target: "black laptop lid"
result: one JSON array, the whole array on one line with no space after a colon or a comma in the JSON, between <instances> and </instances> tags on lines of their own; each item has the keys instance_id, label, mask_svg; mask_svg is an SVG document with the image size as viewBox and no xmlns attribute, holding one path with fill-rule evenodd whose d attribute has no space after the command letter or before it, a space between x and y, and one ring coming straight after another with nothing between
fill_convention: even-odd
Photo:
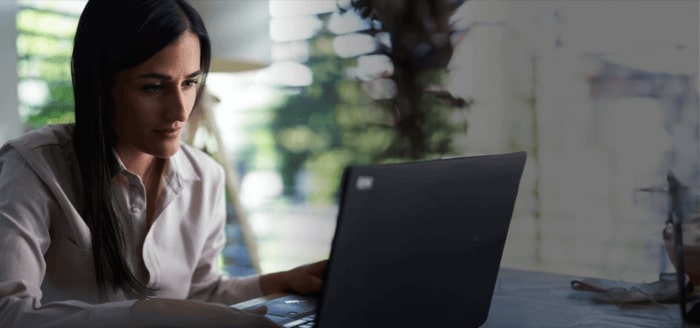
<instances>
[{"instance_id":1,"label":"black laptop lid","mask_svg":"<svg viewBox=\"0 0 700 328\"><path fill-rule=\"evenodd\" d=\"M477 327L486 320L526 156L525 152L457 158L417 162L348 167L344 174L338 219L328 268L319 304L318 325L324 327Z\"/></svg>"}]
</instances>

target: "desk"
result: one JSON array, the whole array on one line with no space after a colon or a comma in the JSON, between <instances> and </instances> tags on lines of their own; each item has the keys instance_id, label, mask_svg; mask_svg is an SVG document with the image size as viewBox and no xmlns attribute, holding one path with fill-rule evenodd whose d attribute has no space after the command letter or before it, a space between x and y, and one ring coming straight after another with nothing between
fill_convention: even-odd
<instances>
[{"instance_id":1,"label":"desk","mask_svg":"<svg viewBox=\"0 0 700 328\"><path fill-rule=\"evenodd\" d=\"M594 327L633 328L646 327L655 328L672 327L676 328L681 327L679 304L656 304L652 303L619 305L598 303L594 299L595 293L570 289L571 280L583 278L549 273L510 269L501 269L496 284L488 319L482 327L535 327L539 328L552 327Z\"/></svg>"},{"instance_id":2,"label":"desk","mask_svg":"<svg viewBox=\"0 0 700 328\"><path fill-rule=\"evenodd\" d=\"M558 274L503 268L499 272L487 321L482 327L487 328L497 327L502 328L568 328L575 327L598 328L682 328L678 304L663 304L647 303L618 305L595 302L596 293L571 289L570 284L572 280L584 278ZM234 305L238 308L245 308L259 304L271 297L262 297Z\"/></svg>"}]
</instances>

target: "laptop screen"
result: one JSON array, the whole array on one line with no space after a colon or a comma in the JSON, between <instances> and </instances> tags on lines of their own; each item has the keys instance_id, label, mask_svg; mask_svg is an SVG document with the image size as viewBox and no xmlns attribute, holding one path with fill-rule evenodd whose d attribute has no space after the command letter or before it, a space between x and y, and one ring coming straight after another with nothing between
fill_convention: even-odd
<instances>
[{"instance_id":1,"label":"laptop screen","mask_svg":"<svg viewBox=\"0 0 700 328\"><path fill-rule=\"evenodd\" d=\"M344 173L338 219L318 311L318 325L324 327L458 326L462 327L479 326L486 320L526 157L526 152L466 157L416 162L348 167Z\"/></svg>"}]
</instances>

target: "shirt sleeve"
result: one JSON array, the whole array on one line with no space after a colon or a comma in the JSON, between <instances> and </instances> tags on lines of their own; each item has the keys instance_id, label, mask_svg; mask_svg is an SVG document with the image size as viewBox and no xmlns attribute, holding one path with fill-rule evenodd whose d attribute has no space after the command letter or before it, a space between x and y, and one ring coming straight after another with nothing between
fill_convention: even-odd
<instances>
[{"instance_id":1,"label":"shirt sleeve","mask_svg":"<svg viewBox=\"0 0 700 328\"><path fill-rule=\"evenodd\" d=\"M207 220L207 234L201 254L192 277L191 289L188 298L193 299L230 305L262 296L258 274L245 277L231 277L223 273L219 266L219 257L226 243L225 227L226 219L226 207L224 187L225 180L222 167L218 166L216 171L219 177L212 179L214 183L213 201L214 215Z\"/></svg>"},{"instance_id":2,"label":"shirt sleeve","mask_svg":"<svg viewBox=\"0 0 700 328\"><path fill-rule=\"evenodd\" d=\"M71 300L41 304L42 292L40 288L46 272L46 264L44 256L51 243L49 223L51 214L59 211L58 206L48 189L46 182L41 180L19 153L10 147L5 145L0 151L0 255L0 323L0 327L122 327L128 324L130 308L135 301L123 301L99 304L91 304L75 300Z\"/></svg>"}]
</instances>

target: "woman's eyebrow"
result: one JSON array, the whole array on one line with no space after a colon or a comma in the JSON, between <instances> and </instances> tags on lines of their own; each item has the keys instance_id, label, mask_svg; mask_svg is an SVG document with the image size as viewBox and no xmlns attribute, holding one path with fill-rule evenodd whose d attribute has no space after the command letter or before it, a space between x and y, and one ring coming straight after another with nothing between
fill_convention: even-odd
<instances>
[{"instance_id":1,"label":"woman's eyebrow","mask_svg":"<svg viewBox=\"0 0 700 328\"><path fill-rule=\"evenodd\" d=\"M143 74L138 75L134 78L139 79L158 79L168 81L173 79L170 75L159 73L145 73ZM191 73L186 76L186 78L193 78L197 77L202 74L202 70L198 70L198 71Z\"/></svg>"}]
</instances>

